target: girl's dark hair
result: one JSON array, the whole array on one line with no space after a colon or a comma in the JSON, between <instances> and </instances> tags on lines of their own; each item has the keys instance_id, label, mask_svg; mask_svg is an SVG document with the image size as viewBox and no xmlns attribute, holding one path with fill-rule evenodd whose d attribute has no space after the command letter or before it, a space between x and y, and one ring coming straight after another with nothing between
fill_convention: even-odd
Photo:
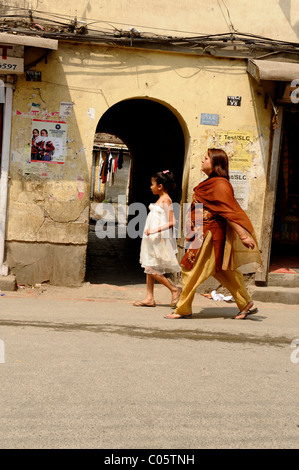
<instances>
[{"instance_id":1,"label":"girl's dark hair","mask_svg":"<svg viewBox=\"0 0 299 470\"><path fill-rule=\"evenodd\" d=\"M228 181L229 179L229 174L228 170L229 166L229 162L228 157L225 151L221 149L208 149L208 154L211 160L212 168L212 172L209 177L218 176L225 177Z\"/></svg>"},{"instance_id":2,"label":"girl's dark hair","mask_svg":"<svg viewBox=\"0 0 299 470\"><path fill-rule=\"evenodd\" d=\"M163 170L165 171L158 172L152 175L152 178L156 181L157 185L162 184L165 190L169 191L174 190L176 186L173 173L172 172L168 170Z\"/></svg>"}]
</instances>

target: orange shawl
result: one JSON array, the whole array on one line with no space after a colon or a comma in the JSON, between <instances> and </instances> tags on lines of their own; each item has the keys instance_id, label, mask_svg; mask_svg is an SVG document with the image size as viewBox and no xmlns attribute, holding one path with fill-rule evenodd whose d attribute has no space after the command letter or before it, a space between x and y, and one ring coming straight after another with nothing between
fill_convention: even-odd
<instances>
[{"instance_id":1,"label":"orange shawl","mask_svg":"<svg viewBox=\"0 0 299 470\"><path fill-rule=\"evenodd\" d=\"M191 217L191 230L186 235L186 240L190 242L189 248L187 250L181 261L182 266L188 269L193 267L199 247L208 231L212 232L216 264L216 271L223 269L235 269L246 264L253 263L261 264L261 259L256 238L253 227L248 217L235 198L232 186L226 178L220 177L212 177L205 180L194 188L194 193L189 216ZM252 250L244 246L235 232L232 228L226 221L232 221L242 226L251 236L255 242L255 248ZM200 241L200 231L195 222L198 209L195 203L200 203L203 205L202 236ZM196 248L193 248L195 243L197 243Z\"/></svg>"}]
</instances>

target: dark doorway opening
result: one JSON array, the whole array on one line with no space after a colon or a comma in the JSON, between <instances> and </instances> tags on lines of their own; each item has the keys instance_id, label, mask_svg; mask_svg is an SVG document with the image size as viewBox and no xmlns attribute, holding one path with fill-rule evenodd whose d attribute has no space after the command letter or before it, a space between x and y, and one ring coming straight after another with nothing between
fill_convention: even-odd
<instances>
[{"instance_id":1,"label":"dark doorway opening","mask_svg":"<svg viewBox=\"0 0 299 470\"><path fill-rule=\"evenodd\" d=\"M176 116L169 108L158 102L146 99L131 99L120 102L108 109L99 122L96 130L96 134L107 133L116 136L124 142L130 152L131 162L128 198L128 205L137 202L147 206L156 200L150 190L151 175L157 171L172 170L176 179L176 189L172 195L173 202L180 202L185 150L185 141L182 128ZM131 239L127 236L126 238L113 238L97 239L90 226L86 265L86 281L93 283L103 283L121 285L126 284L145 283L145 276L139 262L140 238Z\"/></svg>"},{"instance_id":2,"label":"dark doorway opening","mask_svg":"<svg viewBox=\"0 0 299 470\"><path fill-rule=\"evenodd\" d=\"M280 159L280 164L277 188L273 230L272 245L270 263L270 272L299 273L299 184L298 186L299 176L298 141L299 117L299 112L286 108L284 112L284 117Z\"/></svg>"}]
</instances>

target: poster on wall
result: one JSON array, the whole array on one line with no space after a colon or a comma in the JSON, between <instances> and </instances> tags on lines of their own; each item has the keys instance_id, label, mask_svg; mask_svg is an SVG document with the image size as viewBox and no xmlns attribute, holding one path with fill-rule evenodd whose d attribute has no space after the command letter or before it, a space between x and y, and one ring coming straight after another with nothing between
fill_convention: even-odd
<instances>
[{"instance_id":1,"label":"poster on wall","mask_svg":"<svg viewBox=\"0 0 299 470\"><path fill-rule=\"evenodd\" d=\"M229 174L230 176L230 183L232 184L234 191L235 197L238 202L243 209L246 210L248 209L249 188L249 184L248 179L246 172L244 172L237 170L230 170Z\"/></svg>"},{"instance_id":2,"label":"poster on wall","mask_svg":"<svg viewBox=\"0 0 299 470\"><path fill-rule=\"evenodd\" d=\"M66 146L67 124L63 121L57 121L33 119L32 124L31 151L31 155L30 162L40 162L57 163L61 164L65 163L66 153Z\"/></svg>"},{"instance_id":3,"label":"poster on wall","mask_svg":"<svg viewBox=\"0 0 299 470\"><path fill-rule=\"evenodd\" d=\"M223 148L229 156L229 165L230 181L233 187L235 196L240 205L244 210L248 210L249 188L250 188L249 173L251 169L253 152L252 151L254 140L253 132L231 131L209 132L208 139L208 147L218 148Z\"/></svg>"}]
</instances>

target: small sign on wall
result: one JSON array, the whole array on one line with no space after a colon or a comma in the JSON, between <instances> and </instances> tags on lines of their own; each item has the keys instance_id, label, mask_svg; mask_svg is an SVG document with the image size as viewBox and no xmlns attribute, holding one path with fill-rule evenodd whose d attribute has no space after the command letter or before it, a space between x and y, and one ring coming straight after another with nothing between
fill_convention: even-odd
<instances>
[{"instance_id":1,"label":"small sign on wall","mask_svg":"<svg viewBox=\"0 0 299 470\"><path fill-rule=\"evenodd\" d=\"M38 82L41 81L41 71L26 71L26 81L34 81Z\"/></svg>"},{"instance_id":2,"label":"small sign on wall","mask_svg":"<svg viewBox=\"0 0 299 470\"><path fill-rule=\"evenodd\" d=\"M8 57L4 59L0 57L0 73L2 74L23 73L24 71L24 60L23 58L13 57Z\"/></svg>"},{"instance_id":3,"label":"small sign on wall","mask_svg":"<svg viewBox=\"0 0 299 470\"><path fill-rule=\"evenodd\" d=\"M0 74L15 74L24 72L24 46L16 46L5 44L0 44Z\"/></svg>"},{"instance_id":4,"label":"small sign on wall","mask_svg":"<svg viewBox=\"0 0 299 470\"><path fill-rule=\"evenodd\" d=\"M241 106L241 96L227 96L227 106Z\"/></svg>"},{"instance_id":5,"label":"small sign on wall","mask_svg":"<svg viewBox=\"0 0 299 470\"><path fill-rule=\"evenodd\" d=\"M203 125L218 125L219 121L219 115L217 114L202 113L201 115L201 119L200 123Z\"/></svg>"}]
</instances>

